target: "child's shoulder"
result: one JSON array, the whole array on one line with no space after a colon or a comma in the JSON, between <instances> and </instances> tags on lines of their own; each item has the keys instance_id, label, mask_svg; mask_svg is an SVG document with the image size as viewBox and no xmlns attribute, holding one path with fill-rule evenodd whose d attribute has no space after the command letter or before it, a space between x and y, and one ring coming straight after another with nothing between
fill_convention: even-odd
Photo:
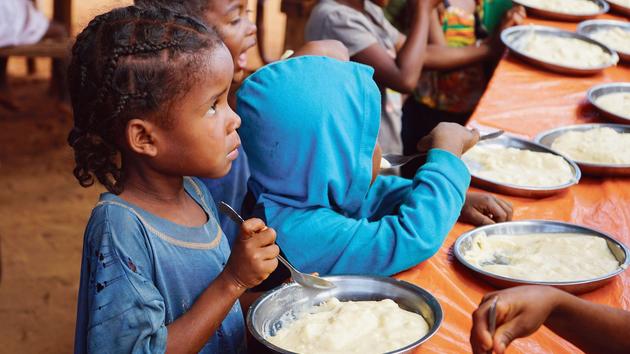
<instances>
[{"instance_id":1,"label":"child's shoulder","mask_svg":"<svg viewBox=\"0 0 630 354\"><path fill-rule=\"evenodd\" d=\"M101 238L106 235L128 234L127 235L141 234L145 232L145 227L139 212L116 196L110 193L103 193L95 207L93 208L86 230L86 240L97 238Z\"/></svg>"},{"instance_id":2,"label":"child's shoulder","mask_svg":"<svg viewBox=\"0 0 630 354\"><path fill-rule=\"evenodd\" d=\"M185 177L184 179L185 187L193 197L199 203L208 211L217 216L217 212L215 203L212 197L207 185L200 179L196 177Z\"/></svg>"}]
</instances>

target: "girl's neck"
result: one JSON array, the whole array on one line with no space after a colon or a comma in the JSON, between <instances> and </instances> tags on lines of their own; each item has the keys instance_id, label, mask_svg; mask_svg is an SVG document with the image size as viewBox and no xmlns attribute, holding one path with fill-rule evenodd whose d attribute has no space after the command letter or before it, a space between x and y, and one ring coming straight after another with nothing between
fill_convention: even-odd
<instances>
[{"instance_id":1,"label":"girl's neck","mask_svg":"<svg viewBox=\"0 0 630 354\"><path fill-rule=\"evenodd\" d=\"M118 196L126 201L143 209L157 216L183 226L192 227L199 227L207 222L207 215L200 205L186 193L183 183L183 176L170 176L155 170L142 161L134 160L135 161L123 160L124 174L124 191Z\"/></svg>"},{"instance_id":2,"label":"girl's neck","mask_svg":"<svg viewBox=\"0 0 630 354\"><path fill-rule=\"evenodd\" d=\"M135 204L150 205L165 203L172 204L181 204L186 196L183 186L183 176L169 176L158 172L148 167L127 162L123 162L124 169L124 190L120 197Z\"/></svg>"}]
</instances>

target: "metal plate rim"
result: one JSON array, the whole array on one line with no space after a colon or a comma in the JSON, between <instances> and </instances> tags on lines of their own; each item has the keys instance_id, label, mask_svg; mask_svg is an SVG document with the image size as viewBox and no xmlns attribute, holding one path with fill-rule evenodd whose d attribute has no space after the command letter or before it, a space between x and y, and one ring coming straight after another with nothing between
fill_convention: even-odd
<instances>
[{"instance_id":1,"label":"metal plate rim","mask_svg":"<svg viewBox=\"0 0 630 354\"><path fill-rule=\"evenodd\" d=\"M543 68L561 73L570 74L585 75L594 74L617 64L619 58L618 54L613 50L607 46L588 37L574 32L567 31L552 27L537 25L520 25L508 28L502 31L500 36L501 40L509 50L522 57ZM611 61L604 65L586 68L582 67L575 67L563 65L535 58L515 47L513 43L508 37L514 33L529 31L539 31L554 34L554 33L561 34L565 37L576 38L598 46L605 50L611 57Z\"/></svg>"},{"instance_id":2,"label":"metal plate rim","mask_svg":"<svg viewBox=\"0 0 630 354\"><path fill-rule=\"evenodd\" d=\"M472 177L490 185L495 185L501 187L505 187L526 192L560 192L574 185L578 184L581 178L581 171L578 165L573 160L562 154L553 150L548 147L536 142L519 138L505 134L497 138L478 143L477 145L487 145L492 144L493 141L502 140L511 140L519 142L526 145L534 145L551 154L562 157L572 168L574 172L573 180L564 184L556 186L548 187L523 186L500 182L483 178L472 172L470 172Z\"/></svg>"},{"instance_id":3,"label":"metal plate rim","mask_svg":"<svg viewBox=\"0 0 630 354\"><path fill-rule=\"evenodd\" d=\"M604 127L617 128L625 130L630 130L630 126L624 124L604 123L593 123L589 124L580 124L565 126L560 127L551 129L538 134L534 139L535 142L552 150L550 146L544 145L541 141L546 137L555 133L562 132L566 131L567 132L571 131L577 128L584 128L586 129L591 128L591 129ZM602 168L625 169L630 168L630 164L600 164L596 163L584 162L578 160L574 160L569 158L569 159L577 164L595 168Z\"/></svg>"},{"instance_id":4,"label":"metal plate rim","mask_svg":"<svg viewBox=\"0 0 630 354\"><path fill-rule=\"evenodd\" d=\"M577 26L576 31L577 33L588 37L592 39L589 35L588 29L592 27L594 28L611 27L617 27L624 28L630 31L630 22L625 22L617 20L603 19L591 19L580 22ZM630 60L630 52L625 52L617 50L610 48L616 52L621 59L626 60ZM600 42L601 44L605 44Z\"/></svg>"},{"instance_id":5,"label":"metal plate rim","mask_svg":"<svg viewBox=\"0 0 630 354\"><path fill-rule=\"evenodd\" d=\"M628 92L630 93L630 82L616 82L612 83L608 83L596 85L590 88L587 92L587 98L588 102L599 110L606 114L614 116L617 120L622 121L630 123L630 118L627 118L605 109L596 103L596 99L595 95L597 91L604 89L611 88L628 88ZM630 22L629 27L630 29Z\"/></svg>"},{"instance_id":6,"label":"metal plate rim","mask_svg":"<svg viewBox=\"0 0 630 354\"><path fill-rule=\"evenodd\" d=\"M578 14L564 13L540 8L529 5L524 3L519 0L513 0L513 2L524 7L530 12L534 15L549 19L576 22L581 20L590 19L595 17L606 13L610 10L610 6L607 2L602 0L591 1L596 3L599 7L599 11L594 13L586 14Z\"/></svg>"},{"instance_id":7,"label":"metal plate rim","mask_svg":"<svg viewBox=\"0 0 630 354\"><path fill-rule=\"evenodd\" d=\"M578 285L585 285L612 278L625 271L630 265L630 252L624 244L606 233L586 226L571 223L552 220L539 220L531 219L529 220L522 220L499 223L478 227L461 234L456 240L453 247L455 256L458 261L467 268L476 273L492 278L504 281L527 285L569 286ZM524 280L498 275L476 267L468 262L460 252L460 247L463 242L477 233L506 224L510 224L557 225L588 231L590 235L600 237L612 242L621 248L625 256L625 260L615 271L599 277L585 280L553 282L549 281L540 281Z\"/></svg>"},{"instance_id":8,"label":"metal plate rim","mask_svg":"<svg viewBox=\"0 0 630 354\"><path fill-rule=\"evenodd\" d=\"M434 313L434 324L427 334L413 343L385 354L393 354L404 353L418 346L427 341L434 336L441 327L444 317L444 313L441 305L436 297L427 290L419 286L409 282L391 277L387 277L370 275L334 275L330 276L321 277L334 283L335 280L350 279L365 279L378 282L384 282L393 285L405 288L415 293L424 298L428 299L427 304L431 303L430 307ZM254 310L277 291L289 287L297 287L301 286L294 282L290 282L278 286L266 292L262 295L253 303L249 306L246 322L247 328L255 339L269 348L279 353L291 354L295 353L276 346L268 341L255 330L253 322Z\"/></svg>"}]
</instances>

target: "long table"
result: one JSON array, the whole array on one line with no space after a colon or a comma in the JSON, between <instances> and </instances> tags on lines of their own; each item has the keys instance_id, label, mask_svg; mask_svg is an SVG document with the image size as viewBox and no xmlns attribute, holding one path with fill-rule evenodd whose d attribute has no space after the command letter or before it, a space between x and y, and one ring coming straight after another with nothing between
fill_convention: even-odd
<instances>
[{"instance_id":1,"label":"long table","mask_svg":"<svg viewBox=\"0 0 630 354\"><path fill-rule=\"evenodd\" d=\"M542 70L523 62L508 53L500 62L479 105L467 125L486 130L498 129L527 138L532 138L539 133L552 128L581 123L606 122L586 100L586 91L594 85L609 82L630 81L630 65L625 64L606 69L603 73L585 77L571 77ZM495 290L457 262L453 254L452 247L458 236L474 227L458 222L448 236L441 250L429 260L396 276L426 289L437 297L442 306L445 316L442 326L436 335L418 349L417 353L462 353L471 352L469 341L471 325L471 315L485 293ZM570 222L602 230L626 245L630 245L630 178L596 178L584 176L578 184L562 194L542 199L534 199L500 196L512 202L514 207L514 220L541 219ZM508 353L580 353L581 351L546 328L542 329L528 338L516 340L508 349ZM606 286L581 296L590 301L630 310L630 270L621 274ZM571 30L575 30L576 24L531 19L526 22ZM614 15L601 15L602 19L628 20Z\"/></svg>"}]
</instances>

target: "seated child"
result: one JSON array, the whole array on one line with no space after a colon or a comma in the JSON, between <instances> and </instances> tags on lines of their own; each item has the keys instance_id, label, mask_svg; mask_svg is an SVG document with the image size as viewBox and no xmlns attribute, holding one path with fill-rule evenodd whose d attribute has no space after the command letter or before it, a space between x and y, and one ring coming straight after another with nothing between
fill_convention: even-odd
<instances>
[{"instance_id":1,"label":"seated child","mask_svg":"<svg viewBox=\"0 0 630 354\"><path fill-rule=\"evenodd\" d=\"M520 6L510 9L511 1L504 1L446 0L432 13L430 37L421 77L413 93L403 102L402 127L401 133L404 154L415 154L417 141L432 130L440 122L453 122L464 124L468 120L485 90L489 76L487 71L494 66L505 50L499 35L503 29L520 24L525 14L524 8ZM408 16L403 6L398 12L392 11L393 24L405 34L408 28L405 21ZM414 161L401 168L401 176L411 178L420 165L420 161ZM484 23L488 23L490 19L501 20L495 32L489 34ZM395 5L391 1L385 11L396 5L401 6L400 2L407 3L407 0L398 0Z\"/></svg>"},{"instance_id":2,"label":"seated child","mask_svg":"<svg viewBox=\"0 0 630 354\"><path fill-rule=\"evenodd\" d=\"M73 173L83 187L91 186L97 180L107 188L93 211L85 233L76 327L75 352L120 353L141 352L245 353L245 327L238 299L245 290L263 281L277 266L275 232L260 220L252 219L245 221L231 251L219 225L213 200L199 179L184 176L221 177L228 173L240 142L236 129L241 121L228 104L228 93L234 70L230 53L217 35L195 20L163 9L145 10L128 7L113 10L95 18L76 39L69 73L75 124L67 140L74 150L76 165Z\"/></svg>"},{"instance_id":3,"label":"seated child","mask_svg":"<svg viewBox=\"0 0 630 354\"><path fill-rule=\"evenodd\" d=\"M380 150L377 144L380 116L380 92L372 77L373 69L365 65L320 57L306 56L271 64L259 70L244 81L237 95L237 108L244 121L239 131L248 154L252 173L249 186L257 205L257 210L278 233L277 243L289 260L301 271L325 274L368 274L391 275L411 267L432 256L439 248L460 214L470 180L470 174L459 156L476 143L479 134L454 123L442 123L423 142L430 147L426 163L418 171L413 180L392 176L379 176Z\"/></svg>"},{"instance_id":4,"label":"seated child","mask_svg":"<svg viewBox=\"0 0 630 354\"><path fill-rule=\"evenodd\" d=\"M247 60L247 51L256 45L256 27L248 18L247 0L182 0L178 1L166 0L134 0L135 4L142 7L160 7L167 8L184 15L197 18L209 27L215 29L229 50L233 60L234 68L234 75L228 98L231 107L235 108L235 93L245 75ZM216 202L225 201L239 212L247 191L247 181L250 175L245 151L239 146L239 158L234 161L231 170L226 176L216 179L204 178L200 179L207 187ZM295 55L313 54L340 57L347 54L347 50L337 41L324 40L310 42L300 49L296 50ZM231 245L238 234L238 227L229 217L219 214L219 222Z\"/></svg>"},{"instance_id":5,"label":"seated child","mask_svg":"<svg viewBox=\"0 0 630 354\"><path fill-rule=\"evenodd\" d=\"M472 352L476 354L489 353L504 354L509 345L516 339L526 337L537 331L543 324L556 334L574 345L585 353L618 354L627 354L630 347L630 311L588 301L556 288L549 286L530 285L514 287L486 294L472 316L473 324L470 336ZM494 333L490 333L488 320L490 307L496 300L496 320Z\"/></svg>"}]
</instances>

